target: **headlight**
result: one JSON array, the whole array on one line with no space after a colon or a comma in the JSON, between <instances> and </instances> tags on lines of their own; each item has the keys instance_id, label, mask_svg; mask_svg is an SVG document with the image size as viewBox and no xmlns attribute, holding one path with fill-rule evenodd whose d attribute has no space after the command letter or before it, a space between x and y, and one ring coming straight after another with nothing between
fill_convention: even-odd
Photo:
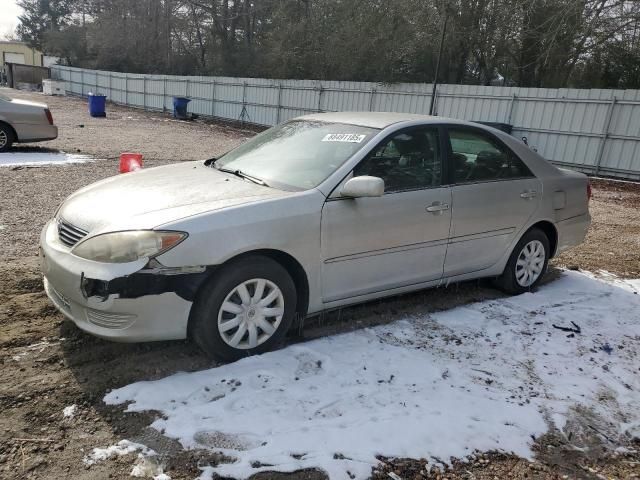
<instances>
[{"instance_id":1,"label":"headlight","mask_svg":"<svg viewBox=\"0 0 640 480\"><path fill-rule=\"evenodd\" d=\"M168 231L124 231L99 235L88 239L78 244L71 252L75 255L93 261L109 263L123 263L132 262L144 258L156 256L174 247L187 237L187 233Z\"/></svg>"}]
</instances>

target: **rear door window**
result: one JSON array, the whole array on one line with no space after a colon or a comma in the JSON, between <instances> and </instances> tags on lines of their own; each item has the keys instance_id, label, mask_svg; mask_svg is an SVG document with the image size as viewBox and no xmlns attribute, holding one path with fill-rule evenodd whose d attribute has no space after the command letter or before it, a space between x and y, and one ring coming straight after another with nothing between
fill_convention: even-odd
<instances>
[{"instance_id":1,"label":"rear door window","mask_svg":"<svg viewBox=\"0 0 640 480\"><path fill-rule=\"evenodd\" d=\"M515 155L511 150L486 134L473 130L451 128L448 130L452 156L449 161L455 184L503 180L532 177L532 173L520 158Z\"/></svg>"}]
</instances>

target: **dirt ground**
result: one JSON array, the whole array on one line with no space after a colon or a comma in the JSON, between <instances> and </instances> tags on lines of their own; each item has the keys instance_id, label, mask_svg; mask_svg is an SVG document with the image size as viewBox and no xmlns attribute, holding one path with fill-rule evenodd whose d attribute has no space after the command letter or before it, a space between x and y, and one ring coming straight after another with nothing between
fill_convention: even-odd
<instances>
[{"instance_id":1,"label":"dirt ground","mask_svg":"<svg viewBox=\"0 0 640 480\"><path fill-rule=\"evenodd\" d=\"M193 479L200 474L199 466L226 460L219 455L205 451L182 451L179 445L149 428L154 414L124 414L121 407L107 407L101 400L107 391L136 381L157 379L179 371L191 371L216 366L188 342L168 342L134 345L109 343L83 334L51 306L43 292L37 257L38 234L63 198L82 186L117 172L117 157L120 151L135 150L145 154L145 168L175 161L209 158L219 154L253 134L251 130L203 122L178 122L166 116L108 105L108 119L92 119L86 112L86 103L81 99L46 97L60 130L60 138L50 143L17 146L15 151L57 149L94 155L102 160L85 164L31 168L0 168L0 190L3 194L0 222L0 410L0 479L129 479L135 453L90 466L83 465L83 457L95 447L106 447L124 439L140 442L158 451L166 472L173 479ZM485 479L640 478L640 441L626 446L631 453L613 453L605 437L593 430L579 445L554 431L535 442L536 459L531 461L496 452L481 452L464 462L456 460L448 471L428 470L426 460L381 458L381 465L371 473L374 479L402 478L457 479ZM593 180L594 197L591 202L593 224L585 244L554 259L554 266L595 271L603 270L627 278L640 278L640 184ZM341 332L502 295L483 281L415 293L343 310L340 316L333 314L309 320L305 329L288 340L297 343L329 333ZM324 479L319 471L303 471L288 475L268 473L255 478ZM64 417L63 408L76 404L76 416ZM45 99L39 94L21 94L22 98ZM552 269L545 281L552 281L557 272Z\"/></svg>"}]
</instances>

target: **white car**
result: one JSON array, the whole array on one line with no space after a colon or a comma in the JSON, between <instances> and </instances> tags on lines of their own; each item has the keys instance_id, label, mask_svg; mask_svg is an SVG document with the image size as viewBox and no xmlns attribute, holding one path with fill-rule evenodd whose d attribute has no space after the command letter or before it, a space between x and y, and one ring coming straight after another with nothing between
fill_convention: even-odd
<instances>
[{"instance_id":1,"label":"white car","mask_svg":"<svg viewBox=\"0 0 640 480\"><path fill-rule=\"evenodd\" d=\"M368 300L479 277L494 277L504 290L516 294L536 288L552 256L583 241L590 223L588 179L582 174L556 168L517 139L489 127L444 118L394 113L327 113L301 117L264 132L216 160L180 163L113 177L81 189L65 200L41 234L41 247L45 288L53 303L81 329L104 338L122 341L141 341L192 338L210 355L230 359L271 349L280 342L296 318Z\"/></svg>"},{"instance_id":2,"label":"white car","mask_svg":"<svg viewBox=\"0 0 640 480\"><path fill-rule=\"evenodd\" d=\"M56 139L58 135L58 129L54 124L52 115L46 104L17 99L12 99L4 94L0 93L0 153L8 151L15 142L36 142Z\"/></svg>"}]
</instances>

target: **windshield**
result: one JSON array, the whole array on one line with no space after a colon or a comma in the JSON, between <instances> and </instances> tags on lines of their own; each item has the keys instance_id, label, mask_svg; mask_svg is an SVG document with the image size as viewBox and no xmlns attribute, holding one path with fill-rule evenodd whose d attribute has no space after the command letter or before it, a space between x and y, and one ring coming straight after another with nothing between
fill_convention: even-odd
<instances>
[{"instance_id":1,"label":"windshield","mask_svg":"<svg viewBox=\"0 0 640 480\"><path fill-rule=\"evenodd\" d=\"M327 178L350 157L364 146L378 131L377 129L345 124L301 120L288 122L265 131L221 157L214 164L216 168L235 172L240 171L243 175L264 181L269 186L291 188L305 190L315 187Z\"/></svg>"}]
</instances>

